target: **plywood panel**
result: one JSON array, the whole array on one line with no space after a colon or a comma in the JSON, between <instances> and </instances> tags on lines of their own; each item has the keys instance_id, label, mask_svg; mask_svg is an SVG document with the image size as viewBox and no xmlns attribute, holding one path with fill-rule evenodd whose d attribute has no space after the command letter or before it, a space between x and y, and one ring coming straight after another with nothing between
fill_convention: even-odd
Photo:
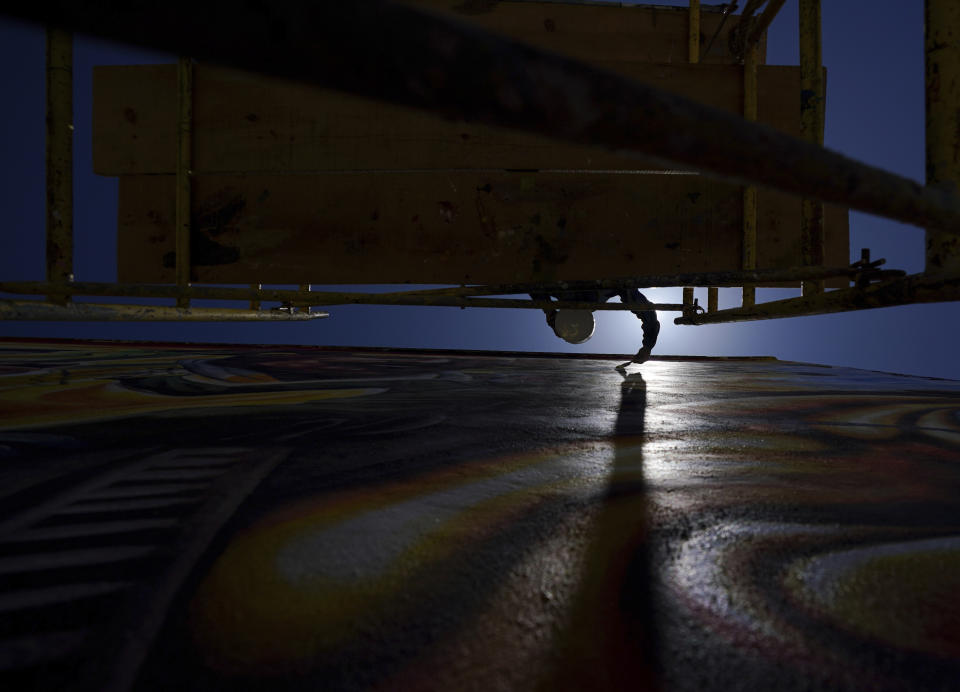
<instances>
[{"instance_id":1,"label":"plywood panel","mask_svg":"<svg viewBox=\"0 0 960 692\"><path fill-rule=\"evenodd\" d=\"M201 172L450 169L620 169L654 166L587 147L569 146L549 139L468 123L447 121L418 111L334 92L209 66L197 66L195 73L194 108L194 170ZM106 175L174 173L176 161L176 78L174 65L97 67L94 73L94 171ZM742 111L742 67L731 65L653 64L633 61L601 64L662 89L670 90L730 112ZM799 69L777 65L759 69L760 121L789 134L799 134Z\"/></svg>"},{"instance_id":2,"label":"plywood panel","mask_svg":"<svg viewBox=\"0 0 960 692\"><path fill-rule=\"evenodd\" d=\"M800 266L802 262L800 247L800 231L801 201L798 197L772 190L760 190L758 196L758 232L757 265L763 268ZM833 267L847 266L850 262L849 237L849 214L846 208L826 203L824 210L825 245L824 249L825 265ZM849 286L849 282L844 280L831 280L826 282L827 287L839 288ZM800 285L796 284L777 284L781 286Z\"/></svg>"},{"instance_id":3,"label":"plywood panel","mask_svg":"<svg viewBox=\"0 0 960 692\"><path fill-rule=\"evenodd\" d=\"M234 176L199 176L194 183L193 245L194 281L233 283L489 283L577 279L737 268L740 264L741 188L698 176L573 175L533 173L387 173L346 175ZM174 176L127 176L121 179L119 226L119 277L121 281L173 281ZM794 228L779 221L788 215L795 200L784 196L761 199L761 267L799 265L799 245ZM841 258L828 257L846 265L846 250Z\"/></svg>"},{"instance_id":4,"label":"plywood panel","mask_svg":"<svg viewBox=\"0 0 960 692\"><path fill-rule=\"evenodd\" d=\"M658 168L649 163L539 137L467 123L449 122L420 112L339 93L200 64L196 69L194 96L194 280L213 282L433 282L442 283L524 281L735 269L741 264L741 188L697 178L597 173ZM687 10L479 0L415 0L420 4L551 50L560 52L737 114L743 105L742 66L717 63L729 60L725 33L734 26L731 18L714 45L707 65L686 64ZM172 281L173 174L176 149L176 66L96 67L94 83L94 167L98 173L122 176L119 225L120 279L127 281ZM799 201L784 194L760 191L758 266L783 267L799 265ZM799 135L799 73L796 67L762 66L759 72L759 120L788 134ZM829 211L827 265L848 263L846 213ZM704 12L703 31L711 36L721 17ZM560 170L594 172L561 175Z\"/></svg>"},{"instance_id":5,"label":"plywood panel","mask_svg":"<svg viewBox=\"0 0 960 692\"><path fill-rule=\"evenodd\" d=\"M195 170L303 170L348 168L471 167L540 168L622 167L624 162L585 151L568 152L548 140L524 137L475 126L449 123L409 111L321 90L201 67L196 73L194 122L198 134L194 165ZM687 63L688 12L681 8L648 8L479 0L410 0L415 4L592 64L646 78L634 64ZM174 66L95 67L94 80L94 171L106 175L173 172L175 164L176 82ZM704 63L731 63L727 37L740 19L733 15L723 22L720 13L702 12L702 55L713 34L722 26ZM679 73L672 73L673 89L690 96ZM442 143L447 155L431 162L432 150ZM714 104L740 112L739 100ZM707 87L716 83L717 75L702 70ZM739 75L739 67L727 65L728 75ZM648 77L659 86L671 88L670 84ZM712 95L704 94L701 99L713 103Z\"/></svg>"},{"instance_id":6,"label":"plywood panel","mask_svg":"<svg viewBox=\"0 0 960 692\"><path fill-rule=\"evenodd\" d=\"M419 282L444 283L594 278L598 276L730 266L739 261L739 249L727 243L721 227L740 224L740 188L697 177L694 185L675 176L638 180L636 176L448 173L408 174L386 173L358 175L270 176L202 176L195 181L194 242L195 280L208 282L321 283ZM121 179L120 244L120 280L171 281L173 256L173 176L135 176Z\"/></svg>"}]
</instances>

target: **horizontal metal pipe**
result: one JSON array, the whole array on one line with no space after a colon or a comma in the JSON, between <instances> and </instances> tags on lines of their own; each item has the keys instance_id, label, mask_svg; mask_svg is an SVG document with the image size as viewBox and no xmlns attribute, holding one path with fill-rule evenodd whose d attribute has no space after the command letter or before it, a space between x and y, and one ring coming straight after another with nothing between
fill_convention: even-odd
<instances>
[{"instance_id":1,"label":"horizontal metal pipe","mask_svg":"<svg viewBox=\"0 0 960 692\"><path fill-rule=\"evenodd\" d=\"M847 206L919 226L947 229L960 227L960 200L951 191L922 185L731 114L649 86L622 75L566 58L487 32L458 20L386 1L305 3L295 0L239 5L223 0L201 3L173 0L163 3L103 3L92 0L40 0L7 7L7 11L22 17L135 44L145 45L251 70L307 82L429 111L448 118L523 130L569 142L678 163L733 181L752 183Z\"/></svg>"},{"instance_id":2,"label":"horizontal metal pipe","mask_svg":"<svg viewBox=\"0 0 960 692\"><path fill-rule=\"evenodd\" d=\"M93 282L72 282L59 289L70 295L175 298L184 293L194 299L293 302L314 305L331 305L331 301L376 304L404 304L397 301L411 300L407 304L429 304L419 299L522 294L533 291L552 293L593 290L621 290L633 288L687 286L705 286L736 287L747 283L766 284L796 281L818 278L855 277L859 270L848 267L798 267L786 269L761 269L749 271L711 272L643 276L601 280L449 287L385 293L329 292L304 292L285 289L261 289L257 283L244 288L216 286L191 285L182 291L174 285L160 284ZM0 292L43 295L52 288L47 282L14 281L0 283ZM871 273L876 279L903 276L902 270L883 270Z\"/></svg>"},{"instance_id":3,"label":"horizontal metal pipe","mask_svg":"<svg viewBox=\"0 0 960 692\"><path fill-rule=\"evenodd\" d=\"M960 300L960 274L948 275L918 274L891 280L861 288L856 287L789 299L757 304L748 308L736 308L699 315L695 317L678 317L673 321L679 325L699 325L751 321L834 313L920 303L934 303Z\"/></svg>"},{"instance_id":4,"label":"horizontal metal pipe","mask_svg":"<svg viewBox=\"0 0 960 692\"><path fill-rule=\"evenodd\" d=\"M201 286L192 285L184 289L171 285L121 284L87 282L69 284L63 289L69 295L102 296L120 296L146 298L174 298L185 296L191 299L248 301L258 300L286 303L298 306L327 306L352 304L425 306L548 309L629 310L637 308L619 303L581 301L538 301L523 299L501 299L473 298L465 295L431 294L420 295L416 292L386 293L319 292L279 289L261 289ZM49 292L50 284L39 282L0 282L0 292L41 295ZM682 312L683 304L651 303L644 305L645 309Z\"/></svg>"},{"instance_id":5,"label":"horizontal metal pipe","mask_svg":"<svg viewBox=\"0 0 960 692\"><path fill-rule=\"evenodd\" d=\"M71 303L61 305L38 301L0 300L0 319L7 320L42 321L219 321L227 322L248 321L260 322L301 321L329 317L329 313L290 313L278 311L256 311L220 308L185 308L120 304Z\"/></svg>"},{"instance_id":6,"label":"horizontal metal pipe","mask_svg":"<svg viewBox=\"0 0 960 692\"><path fill-rule=\"evenodd\" d=\"M409 292L410 295L509 295L534 291L556 293L568 291L639 289L661 287L695 286L739 287L747 283L770 284L808 280L847 277L852 280L858 271L849 267L799 267L786 269L765 269L742 271L707 272L666 275L652 275L588 281L570 281L545 284L507 284L487 286L475 286L429 289ZM889 278L906 275L903 270L883 270L873 276L877 278Z\"/></svg>"},{"instance_id":7,"label":"horizontal metal pipe","mask_svg":"<svg viewBox=\"0 0 960 692\"><path fill-rule=\"evenodd\" d=\"M522 308L545 309L565 309L588 310L625 311L641 309L646 310L681 312L685 309L682 304L668 303L650 303L639 306L635 304L614 303L583 301L543 301L516 299L457 297L452 297L443 302L430 304L457 307Z\"/></svg>"},{"instance_id":8,"label":"horizontal metal pipe","mask_svg":"<svg viewBox=\"0 0 960 692\"><path fill-rule=\"evenodd\" d=\"M758 192L756 186L748 185L742 190L742 258L741 265L744 270L755 269L757 264L758 229ZM758 83L759 45L752 45L747 50L744 57L743 72L743 115L745 120L755 122L758 118L759 88ZM752 285L744 285L742 291L742 306L749 306L755 304L756 288ZM746 14L749 7L744 10Z\"/></svg>"}]
</instances>

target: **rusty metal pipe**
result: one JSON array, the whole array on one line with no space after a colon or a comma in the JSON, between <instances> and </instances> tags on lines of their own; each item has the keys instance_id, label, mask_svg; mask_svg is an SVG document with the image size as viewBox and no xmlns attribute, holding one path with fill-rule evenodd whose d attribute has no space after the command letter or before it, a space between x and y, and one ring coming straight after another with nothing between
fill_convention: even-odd
<instances>
[{"instance_id":1,"label":"rusty metal pipe","mask_svg":"<svg viewBox=\"0 0 960 692\"><path fill-rule=\"evenodd\" d=\"M464 298L455 297L439 302L430 302L431 305L458 307L513 308L528 309L567 309L613 311L628 311L637 309L637 306L620 303L593 302L587 301L538 301L521 299L479 298L468 297ZM684 304L664 303L650 303L643 306L645 310L683 312L685 308Z\"/></svg>"},{"instance_id":2,"label":"rusty metal pipe","mask_svg":"<svg viewBox=\"0 0 960 692\"><path fill-rule=\"evenodd\" d=\"M759 269L747 271L731 271L642 276L600 280L566 281L543 284L511 284L450 287L403 292L412 295L505 295L532 292L559 292L585 290L621 290L635 288L690 286L739 287L746 283L753 283L766 285L807 280L846 277L853 280L859 269L848 267L798 267L785 269ZM879 274L889 278L906 275L903 270L882 270ZM4 284L0 283L0 291Z\"/></svg>"},{"instance_id":3,"label":"rusty metal pipe","mask_svg":"<svg viewBox=\"0 0 960 692\"><path fill-rule=\"evenodd\" d=\"M364 297L372 300L399 298L425 298L433 296L480 296L521 294L532 292L558 292L593 290L622 290L636 288L686 286L708 286L735 287L750 283L766 285L819 278L856 277L859 269L848 267L799 267L786 269L761 269L749 271L733 271L641 276L599 280L569 281L532 284L508 284L448 287L387 293L325 292L312 292L308 295L295 290L279 289L262 289L258 283L245 288L192 285L182 291L177 286L166 284L154 284L95 282L76 282L68 284L63 290L70 295L174 298L183 292L196 299L259 301L280 301L307 300L315 306L317 296L335 296ZM44 282L15 281L0 283L0 292L20 294L45 294L51 290L51 284ZM883 270L874 274L879 278L903 276L902 270Z\"/></svg>"},{"instance_id":4,"label":"rusty metal pipe","mask_svg":"<svg viewBox=\"0 0 960 692\"><path fill-rule=\"evenodd\" d=\"M693 64L700 62L700 35L701 13L700 0L689 0L688 21L688 61Z\"/></svg>"},{"instance_id":5,"label":"rusty metal pipe","mask_svg":"<svg viewBox=\"0 0 960 692\"><path fill-rule=\"evenodd\" d=\"M192 299L250 301L256 300L286 303L300 307L358 304L379 305L416 305L421 306L549 309L630 310L631 306L620 303L601 303L586 301L538 301L523 299L475 298L465 295L434 294L417 295L413 292L389 293L366 293L303 291L280 289L262 289L258 291L247 288L191 286L185 289L168 285L119 284L103 283L72 284L68 288L70 295L169 298L187 297ZM2 282L0 292L32 294L44 294L50 290L50 284L37 282ZM683 312L683 304L655 303L646 307L654 310Z\"/></svg>"},{"instance_id":6,"label":"rusty metal pipe","mask_svg":"<svg viewBox=\"0 0 960 692\"><path fill-rule=\"evenodd\" d=\"M755 19L750 28L750 31L745 41L745 51L750 49L753 46L758 45L763 35L784 5L786 0L770 0L770 1L759 16Z\"/></svg>"},{"instance_id":7,"label":"rusty metal pipe","mask_svg":"<svg viewBox=\"0 0 960 692\"><path fill-rule=\"evenodd\" d=\"M823 145L825 93L822 60L821 0L799 0L799 37L801 90L800 107L801 137L816 145ZM801 204L801 254L804 265L817 266L823 264L825 239L823 201L805 196ZM824 286L822 279L803 283L803 295L812 295L823 292Z\"/></svg>"},{"instance_id":8,"label":"rusty metal pipe","mask_svg":"<svg viewBox=\"0 0 960 692\"><path fill-rule=\"evenodd\" d=\"M960 187L960 4L955 0L925 0L926 161L926 180L928 187L946 194L957 195ZM960 226L955 225L951 228L928 227L926 235L926 272L960 271Z\"/></svg>"},{"instance_id":9,"label":"rusty metal pipe","mask_svg":"<svg viewBox=\"0 0 960 692\"><path fill-rule=\"evenodd\" d=\"M598 68L489 33L451 18L388 2L310 3L288 0L241 5L223 0L200 3L172 0L161 4L101 3L91 0L40 1L12 6L9 13L135 44L145 45L241 68L308 82L433 112L444 117L527 131L559 140L675 162L736 182L752 183L847 206L870 213L936 229L960 227L960 201L956 195L909 180L733 115Z\"/></svg>"},{"instance_id":10,"label":"rusty metal pipe","mask_svg":"<svg viewBox=\"0 0 960 692\"><path fill-rule=\"evenodd\" d=\"M56 28L48 28L46 40L46 267L47 280L54 286L49 299L62 303L69 299L56 286L73 280L73 179L72 173L73 107L72 91L73 49L72 33Z\"/></svg>"},{"instance_id":11,"label":"rusty metal pipe","mask_svg":"<svg viewBox=\"0 0 960 692\"><path fill-rule=\"evenodd\" d=\"M758 203L756 186L748 185L743 188L742 199L742 269L747 270L755 269L757 259ZM743 116L746 121L755 122L758 117L758 81L759 47L756 43L746 50L743 68ZM756 299L756 290L754 285L744 285L742 291L742 304L746 307L754 304Z\"/></svg>"},{"instance_id":12,"label":"rusty metal pipe","mask_svg":"<svg viewBox=\"0 0 960 692\"><path fill-rule=\"evenodd\" d=\"M40 301L26 301L0 300L0 320L46 321L215 321L219 322L256 321L283 322L308 320L329 317L329 313L290 313L275 311L256 311L220 308L182 308L163 306L150 306L123 304L72 303L61 305Z\"/></svg>"}]
</instances>

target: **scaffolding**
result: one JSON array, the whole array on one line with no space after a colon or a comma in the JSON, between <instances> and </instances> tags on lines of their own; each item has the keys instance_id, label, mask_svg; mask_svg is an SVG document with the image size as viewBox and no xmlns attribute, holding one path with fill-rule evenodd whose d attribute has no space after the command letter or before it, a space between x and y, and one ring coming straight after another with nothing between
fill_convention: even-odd
<instances>
[{"instance_id":1,"label":"scaffolding","mask_svg":"<svg viewBox=\"0 0 960 692\"><path fill-rule=\"evenodd\" d=\"M960 7L952 0L925 0L926 135L927 179L925 186L823 148L824 101L820 0L799 0L801 138L793 137L756 122L758 46L785 0L747 0L731 38L731 49L743 68L742 118L582 62L559 56L413 6L393 2L301 3L288 0L241 12L229 3L188 3L176 0L148 9L132 4L104 9L95 2L35 2L7 12L47 25L47 276L44 282L0 281L0 293L43 295L45 300L0 300L0 318L22 320L306 320L329 316L311 307L356 304L551 309L629 310L630 305L490 297L536 293L553 295L579 291L684 286L682 304L651 304L651 310L679 312L675 324L698 325L832 313L908 304L960 300L960 134L955 126L960 110ZM743 185L742 262L728 271L500 285L471 285L381 293L312 291L309 283L291 291L254 285L244 288L191 284L191 162L193 59L202 59L435 113L641 157ZM178 61L175 284L74 282L72 196L72 32L81 32L191 56ZM919 275L883 269L867 253L848 267L824 267L824 201L926 228L926 266ZM801 196L801 267L774 269L757 268L757 185ZM801 297L757 303L755 285L790 281L802 282ZM73 303L75 295L171 299L172 307ZM701 61L700 1L689 0L689 63ZM742 306L720 310L718 287L742 287ZM195 308L191 300L249 301L249 309ZM366 49L371 36L390 52L390 61ZM849 288L824 290L825 279L849 280ZM694 298L696 286L709 289L706 309ZM735 1L720 7L725 16L737 9ZM261 310L263 302L280 302L280 309ZM513 84L507 99L497 85Z\"/></svg>"}]
</instances>

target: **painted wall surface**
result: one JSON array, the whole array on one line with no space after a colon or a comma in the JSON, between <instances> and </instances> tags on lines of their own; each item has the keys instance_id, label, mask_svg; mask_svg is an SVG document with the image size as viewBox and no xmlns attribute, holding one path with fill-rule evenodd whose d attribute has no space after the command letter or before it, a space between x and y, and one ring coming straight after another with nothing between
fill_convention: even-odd
<instances>
[{"instance_id":1,"label":"painted wall surface","mask_svg":"<svg viewBox=\"0 0 960 692\"><path fill-rule=\"evenodd\" d=\"M657 360L622 375L609 360L458 353L6 340L0 344L0 683L4 689L644 689L928 689L955 686L960 674L960 383L766 360Z\"/></svg>"}]
</instances>

